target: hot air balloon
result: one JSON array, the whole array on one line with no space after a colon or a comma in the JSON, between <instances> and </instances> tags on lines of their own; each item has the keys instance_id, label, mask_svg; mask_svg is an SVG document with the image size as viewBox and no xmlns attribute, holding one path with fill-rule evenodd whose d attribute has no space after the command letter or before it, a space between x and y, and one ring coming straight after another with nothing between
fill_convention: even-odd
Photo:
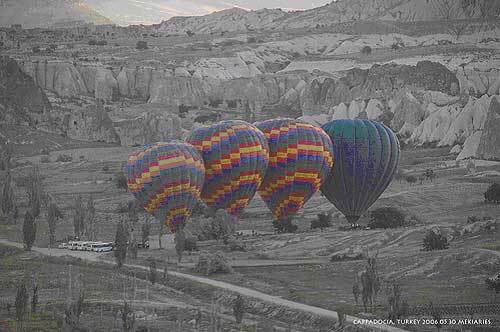
<instances>
[{"instance_id":1,"label":"hot air balloon","mask_svg":"<svg viewBox=\"0 0 500 332\"><path fill-rule=\"evenodd\" d=\"M326 123L322 127L334 143L334 154L335 164L329 176L320 189L328 200L334 204L346 217L351 224L355 224L363 213L377 200L391 182L399 161L400 147L397 137L389 128L379 122L358 119L354 120L337 120Z\"/></svg>"},{"instance_id":2,"label":"hot air balloon","mask_svg":"<svg viewBox=\"0 0 500 332\"><path fill-rule=\"evenodd\" d=\"M234 216L239 216L254 196L264 177L268 162L268 149L266 140L262 132L254 126L243 121L232 120L220 122L211 126L199 128L193 131L187 141L194 146L201 152L206 167L206 177L201 196L204 202L214 211L224 209Z\"/></svg>"},{"instance_id":3,"label":"hot air balloon","mask_svg":"<svg viewBox=\"0 0 500 332\"><path fill-rule=\"evenodd\" d=\"M205 169L201 155L193 146L185 142L172 140L148 145L138 152L131 155L125 168L125 173L127 177L129 190L135 197L141 207L161 221L166 223L173 233L182 228L190 217L192 210L200 196L201 190L203 185Z\"/></svg>"},{"instance_id":4,"label":"hot air balloon","mask_svg":"<svg viewBox=\"0 0 500 332\"><path fill-rule=\"evenodd\" d=\"M293 216L312 196L319 188L329 174L333 165L333 145L331 140L322 129L308 123L292 119L274 119L260 122L254 124L265 134L269 147L269 163L265 178L258 192L273 214L275 220L279 222L290 221Z\"/></svg>"}]
</instances>

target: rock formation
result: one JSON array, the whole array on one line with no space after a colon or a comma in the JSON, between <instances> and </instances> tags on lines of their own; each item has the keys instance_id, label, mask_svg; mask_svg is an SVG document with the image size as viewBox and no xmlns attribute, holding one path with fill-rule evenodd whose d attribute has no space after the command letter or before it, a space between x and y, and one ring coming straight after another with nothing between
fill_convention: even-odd
<instances>
[{"instance_id":1,"label":"rock formation","mask_svg":"<svg viewBox=\"0 0 500 332\"><path fill-rule=\"evenodd\" d=\"M32 78L25 74L13 59L6 57L0 57L0 121L10 124L20 124L34 126L39 122L44 115L50 112L51 106L47 97L40 87L34 84Z\"/></svg>"}]
</instances>

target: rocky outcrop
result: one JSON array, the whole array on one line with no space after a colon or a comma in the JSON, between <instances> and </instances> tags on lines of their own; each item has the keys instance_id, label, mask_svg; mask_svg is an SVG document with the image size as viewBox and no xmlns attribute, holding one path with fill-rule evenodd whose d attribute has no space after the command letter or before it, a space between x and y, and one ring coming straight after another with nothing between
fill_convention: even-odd
<instances>
[{"instance_id":1,"label":"rocky outcrop","mask_svg":"<svg viewBox=\"0 0 500 332\"><path fill-rule=\"evenodd\" d=\"M476 154L476 158L487 159L500 159L500 107L498 98L492 98L489 109L488 114L485 120Z\"/></svg>"},{"instance_id":2,"label":"rocky outcrop","mask_svg":"<svg viewBox=\"0 0 500 332\"><path fill-rule=\"evenodd\" d=\"M51 108L48 98L39 86L35 85L31 77L24 73L19 66L13 59L6 57L0 57L0 121L9 124L20 124L32 126L36 126L44 115L50 112Z\"/></svg>"},{"instance_id":3,"label":"rocky outcrop","mask_svg":"<svg viewBox=\"0 0 500 332\"><path fill-rule=\"evenodd\" d=\"M120 144L120 139L113 126L113 123L104 109L101 103L97 103L65 114L63 121L63 130L69 137L82 140L95 141Z\"/></svg>"},{"instance_id":4,"label":"rocky outcrop","mask_svg":"<svg viewBox=\"0 0 500 332\"><path fill-rule=\"evenodd\" d=\"M177 108L169 107L159 104L143 104L117 111L112 113L111 116L115 130L120 139L122 145L134 146L138 145L142 145L166 139L174 139L182 138L185 133L181 120L177 114Z\"/></svg>"},{"instance_id":5,"label":"rocky outcrop","mask_svg":"<svg viewBox=\"0 0 500 332\"><path fill-rule=\"evenodd\" d=\"M314 80L307 86L303 94L302 105L302 110L308 110L307 114L324 113L333 107L341 103L348 103L356 99L371 99L388 100L402 91L436 91L451 94L453 87L459 84L455 75L441 64L428 61L423 61L414 66L392 64L380 65L375 65L366 70L356 68L348 71L346 76L336 81L332 79Z\"/></svg>"}]
</instances>

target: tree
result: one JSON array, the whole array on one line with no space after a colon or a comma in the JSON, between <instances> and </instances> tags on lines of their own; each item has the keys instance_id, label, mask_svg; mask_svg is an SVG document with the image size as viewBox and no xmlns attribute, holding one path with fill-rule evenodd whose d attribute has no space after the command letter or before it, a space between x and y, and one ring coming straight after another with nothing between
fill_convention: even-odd
<instances>
[{"instance_id":1,"label":"tree","mask_svg":"<svg viewBox=\"0 0 500 332\"><path fill-rule=\"evenodd\" d=\"M128 188L127 179L123 173L121 172L115 176L115 181L117 188L121 189L125 189L125 192Z\"/></svg>"},{"instance_id":2,"label":"tree","mask_svg":"<svg viewBox=\"0 0 500 332\"><path fill-rule=\"evenodd\" d=\"M394 321L398 319L402 318L408 315L408 304L402 298L402 293L401 288L399 284L394 283L390 286L388 299L389 309L389 319Z\"/></svg>"},{"instance_id":3,"label":"tree","mask_svg":"<svg viewBox=\"0 0 500 332\"><path fill-rule=\"evenodd\" d=\"M184 229L180 228L182 229L178 229L175 235L175 245L176 253L178 258L178 262L180 263L182 259L183 252L185 248L186 242L186 235Z\"/></svg>"},{"instance_id":4,"label":"tree","mask_svg":"<svg viewBox=\"0 0 500 332\"><path fill-rule=\"evenodd\" d=\"M85 232L85 210L83 201L82 196L81 197L80 195L76 197L74 204L74 213L73 218L74 230L74 234L76 238L80 239Z\"/></svg>"},{"instance_id":5,"label":"tree","mask_svg":"<svg viewBox=\"0 0 500 332\"><path fill-rule=\"evenodd\" d=\"M137 259L138 255L138 245L136 239L135 241L135 237L134 236L130 242L128 249L130 253L131 258L136 259Z\"/></svg>"},{"instance_id":6,"label":"tree","mask_svg":"<svg viewBox=\"0 0 500 332\"><path fill-rule=\"evenodd\" d=\"M26 251L31 251L31 249L36 238L36 226L35 219L31 213L30 211L27 211L24 218L23 229L23 235L24 247Z\"/></svg>"},{"instance_id":7,"label":"tree","mask_svg":"<svg viewBox=\"0 0 500 332\"><path fill-rule=\"evenodd\" d=\"M358 304L360 292L359 283L357 279L356 280L352 288L352 292L355 300L355 303Z\"/></svg>"},{"instance_id":8,"label":"tree","mask_svg":"<svg viewBox=\"0 0 500 332\"><path fill-rule=\"evenodd\" d=\"M127 210L128 215L130 222L133 224L135 224L139 221L136 201L131 201L128 203Z\"/></svg>"},{"instance_id":9,"label":"tree","mask_svg":"<svg viewBox=\"0 0 500 332\"><path fill-rule=\"evenodd\" d=\"M370 212L371 219L368 225L371 229L381 228L385 229L390 228L395 228L404 226L406 222L405 219L406 218L404 213L398 209L394 207L381 207Z\"/></svg>"},{"instance_id":10,"label":"tree","mask_svg":"<svg viewBox=\"0 0 500 332\"><path fill-rule=\"evenodd\" d=\"M366 56L370 55L372 52L372 48L369 46L365 46L361 49L361 53Z\"/></svg>"},{"instance_id":11,"label":"tree","mask_svg":"<svg viewBox=\"0 0 500 332\"><path fill-rule=\"evenodd\" d=\"M136 45L136 49L140 50L144 50L148 49L148 45L146 41L137 41Z\"/></svg>"},{"instance_id":12,"label":"tree","mask_svg":"<svg viewBox=\"0 0 500 332\"><path fill-rule=\"evenodd\" d=\"M136 320L134 311L132 309L131 305L126 301L124 301L124 305L121 311L121 318L123 326L123 331L126 332L133 332L135 329Z\"/></svg>"},{"instance_id":13,"label":"tree","mask_svg":"<svg viewBox=\"0 0 500 332\"><path fill-rule=\"evenodd\" d=\"M495 203L500 204L500 184L496 183L493 183L493 184L489 186L487 190L484 194L485 201L489 203Z\"/></svg>"},{"instance_id":14,"label":"tree","mask_svg":"<svg viewBox=\"0 0 500 332\"><path fill-rule=\"evenodd\" d=\"M121 268L126 258L127 250L127 244L129 235L127 230L122 221L117 226L115 238L114 249L113 251L118 267Z\"/></svg>"},{"instance_id":15,"label":"tree","mask_svg":"<svg viewBox=\"0 0 500 332\"><path fill-rule=\"evenodd\" d=\"M433 230L429 230L423 240L423 247L425 251L440 250L448 249L449 247L448 239L439 233Z\"/></svg>"},{"instance_id":16,"label":"tree","mask_svg":"<svg viewBox=\"0 0 500 332\"><path fill-rule=\"evenodd\" d=\"M87 202L87 206L86 210L84 214L86 220L87 221L83 224L86 225L85 231L86 235L86 238L91 241L95 241L97 237L97 232L96 225L97 227L96 218L96 213L94 201L92 196L90 196Z\"/></svg>"},{"instance_id":17,"label":"tree","mask_svg":"<svg viewBox=\"0 0 500 332\"><path fill-rule=\"evenodd\" d=\"M143 248L145 247L147 242L149 241L150 231L150 223L146 221L141 226L141 241Z\"/></svg>"},{"instance_id":18,"label":"tree","mask_svg":"<svg viewBox=\"0 0 500 332\"><path fill-rule=\"evenodd\" d=\"M314 229L319 228L322 230L325 228L331 227L332 223L332 218L330 214L324 212L322 213L317 214L317 219L311 221L311 229Z\"/></svg>"},{"instance_id":19,"label":"tree","mask_svg":"<svg viewBox=\"0 0 500 332\"><path fill-rule=\"evenodd\" d=\"M83 306L85 298L84 292L80 287L76 287L76 298L72 293L65 304L63 326L63 331L65 332L86 331L81 326L80 322L80 318L83 311Z\"/></svg>"},{"instance_id":20,"label":"tree","mask_svg":"<svg viewBox=\"0 0 500 332\"><path fill-rule=\"evenodd\" d=\"M169 260L169 256L166 256L165 260L164 261L163 278L164 281L167 281L168 275L168 268Z\"/></svg>"},{"instance_id":21,"label":"tree","mask_svg":"<svg viewBox=\"0 0 500 332\"><path fill-rule=\"evenodd\" d=\"M241 295L237 295L237 296L233 303L233 314L237 323L241 324L243 320L243 316L245 312L245 303L243 298Z\"/></svg>"},{"instance_id":22,"label":"tree","mask_svg":"<svg viewBox=\"0 0 500 332\"><path fill-rule=\"evenodd\" d=\"M436 177L436 176L435 172L431 169L426 169L424 175L426 179L431 181L432 183Z\"/></svg>"},{"instance_id":23,"label":"tree","mask_svg":"<svg viewBox=\"0 0 500 332\"><path fill-rule=\"evenodd\" d=\"M33 290L31 304L31 311L32 313L36 313L37 308L38 304L38 285L35 283L33 287Z\"/></svg>"},{"instance_id":24,"label":"tree","mask_svg":"<svg viewBox=\"0 0 500 332\"><path fill-rule=\"evenodd\" d=\"M20 325L23 321L27 310L27 305L29 296L27 290L26 285L24 280L19 283L17 290L15 301L15 307L16 319Z\"/></svg>"},{"instance_id":25,"label":"tree","mask_svg":"<svg viewBox=\"0 0 500 332\"><path fill-rule=\"evenodd\" d=\"M0 208L2 211L4 215L8 215L14 208L14 194L12 186L11 175L9 171L8 170L4 180L2 191L0 199Z\"/></svg>"},{"instance_id":26,"label":"tree","mask_svg":"<svg viewBox=\"0 0 500 332\"><path fill-rule=\"evenodd\" d=\"M373 310L373 305L376 301L376 297L380 289L380 279L379 279L377 266L376 257L369 257L366 264L365 269L361 276L361 284L362 288L361 292L363 304L366 312L368 309L368 305Z\"/></svg>"},{"instance_id":27,"label":"tree","mask_svg":"<svg viewBox=\"0 0 500 332\"><path fill-rule=\"evenodd\" d=\"M153 285L156 283L157 279L157 270L156 261L152 258L150 258L149 261L149 279L152 285Z\"/></svg>"},{"instance_id":28,"label":"tree","mask_svg":"<svg viewBox=\"0 0 500 332\"><path fill-rule=\"evenodd\" d=\"M55 246L56 242L56 232L57 222L58 220L63 218L64 216L60 209L59 208L55 203L56 202L51 201L48 208L47 215L47 219L49 231L49 243L51 247Z\"/></svg>"},{"instance_id":29,"label":"tree","mask_svg":"<svg viewBox=\"0 0 500 332\"><path fill-rule=\"evenodd\" d=\"M417 182L417 178L415 176L411 175L410 175L406 177L406 182L410 184L411 185L416 183Z\"/></svg>"},{"instance_id":30,"label":"tree","mask_svg":"<svg viewBox=\"0 0 500 332\"><path fill-rule=\"evenodd\" d=\"M294 233L298 228L298 226L293 224L290 218L277 221L275 219L272 223L272 224L276 232L281 233Z\"/></svg>"},{"instance_id":31,"label":"tree","mask_svg":"<svg viewBox=\"0 0 500 332\"><path fill-rule=\"evenodd\" d=\"M28 205L31 213L34 218L36 218L40 215L41 207L42 202L44 198L43 187L43 180L38 166L36 165L31 168L28 174L26 181L27 186L26 188L28 199Z\"/></svg>"}]
</instances>

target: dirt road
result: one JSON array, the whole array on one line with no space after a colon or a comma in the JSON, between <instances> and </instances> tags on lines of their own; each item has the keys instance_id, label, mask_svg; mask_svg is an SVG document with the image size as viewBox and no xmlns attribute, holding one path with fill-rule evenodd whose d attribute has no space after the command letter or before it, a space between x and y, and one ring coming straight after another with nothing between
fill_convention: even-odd
<instances>
[{"instance_id":1,"label":"dirt road","mask_svg":"<svg viewBox=\"0 0 500 332\"><path fill-rule=\"evenodd\" d=\"M337 321L338 317L337 312L284 299L283 298L267 294L251 289L238 286L228 283L207 278L174 271L168 271L168 274L175 277L181 278L219 288L236 293L262 301L276 305L283 306L293 310L305 312L325 317ZM72 251L63 249L52 249L35 247L31 250L45 255L58 257L69 256L79 258L90 261L115 265L114 263L100 259L100 254L89 252ZM404 332L404 330L387 325L369 325L374 330L393 332ZM24 246L20 243L0 239L0 244L22 248ZM353 324L361 319L351 316L347 316L346 320L349 324ZM125 266L138 269L149 270L149 267L137 265L126 264Z\"/></svg>"}]
</instances>

